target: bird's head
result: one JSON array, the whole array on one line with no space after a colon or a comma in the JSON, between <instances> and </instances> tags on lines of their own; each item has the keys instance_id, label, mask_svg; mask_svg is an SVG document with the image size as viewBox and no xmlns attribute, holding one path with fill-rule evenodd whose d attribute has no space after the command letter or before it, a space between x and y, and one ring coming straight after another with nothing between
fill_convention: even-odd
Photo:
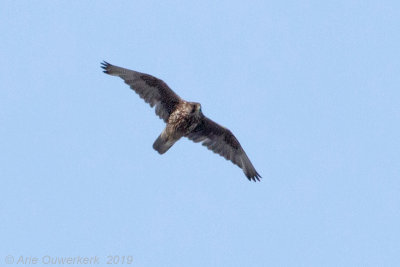
<instances>
[{"instance_id":1,"label":"bird's head","mask_svg":"<svg viewBox=\"0 0 400 267\"><path fill-rule=\"evenodd\" d=\"M202 113L201 109L201 105L200 103L192 102L194 103L190 103L192 104L192 108L191 113L193 114L200 115Z\"/></svg>"}]
</instances>

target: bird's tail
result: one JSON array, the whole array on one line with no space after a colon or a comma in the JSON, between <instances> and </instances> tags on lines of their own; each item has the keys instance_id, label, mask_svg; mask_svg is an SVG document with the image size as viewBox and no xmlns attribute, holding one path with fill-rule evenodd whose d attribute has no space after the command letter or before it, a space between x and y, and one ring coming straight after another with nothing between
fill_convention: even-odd
<instances>
[{"instance_id":1,"label":"bird's tail","mask_svg":"<svg viewBox=\"0 0 400 267\"><path fill-rule=\"evenodd\" d=\"M168 137L162 133L160 135L155 141L153 145L153 147L159 154L163 154L168 151L171 146L177 141L175 140L168 139Z\"/></svg>"}]
</instances>

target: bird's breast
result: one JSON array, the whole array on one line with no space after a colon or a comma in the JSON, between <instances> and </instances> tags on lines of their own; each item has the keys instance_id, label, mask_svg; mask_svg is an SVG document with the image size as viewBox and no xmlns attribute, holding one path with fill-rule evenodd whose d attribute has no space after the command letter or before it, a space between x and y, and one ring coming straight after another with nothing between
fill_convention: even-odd
<instances>
[{"instance_id":1,"label":"bird's breast","mask_svg":"<svg viewBox=\"0 0 400 267\"><path fill-rule=\"evenodd\" d=\"M168 124L174 131L179 133L183 135L185 135L192 131L196 126L198 122L197 121L196 117L191 114L191 108L190 104L186 103L182 103L182 104L178 106L175 110L170 116L168 120Z\"/></svg>"}]
</instances>

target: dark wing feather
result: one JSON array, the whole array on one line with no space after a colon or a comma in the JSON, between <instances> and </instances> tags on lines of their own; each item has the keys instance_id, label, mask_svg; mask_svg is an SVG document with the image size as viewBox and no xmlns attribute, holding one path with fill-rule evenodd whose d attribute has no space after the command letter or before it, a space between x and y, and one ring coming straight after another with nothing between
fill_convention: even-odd
<instances>
[{"instance_id":1,"label":"dark wing feather","mask_svg":"<svg viewBox=\"0 0 400 267\"><path fill-rule=\"evenodd\" d=\"M175 109L177 105L181 100L179 96L172 91L165 82L153 76L116 66L110 64L104 61L102 64L102 69L103 67L105 73L122 78L130 87L132 89L152 107L156 106L155 113L162 119L167 122L170 115Z\"/></svg>"},{"instance_id":2,"label":"dark wing feather","mask_svg":"<svg viewBox=\"0 0 400 267\"><path fill-rule=\"evenodd\" d=\"M238 166L242 168L247 178L254 181L258 180L259 181L261 177L257 172L243 149L239 142L229 129L226 128L205 117L203 119L196 127L187 137L191 140L195 142L202 142L202 144L215 153L217 153L222 156L226 159L231 161Z\"/></svg>"}]
</instances>

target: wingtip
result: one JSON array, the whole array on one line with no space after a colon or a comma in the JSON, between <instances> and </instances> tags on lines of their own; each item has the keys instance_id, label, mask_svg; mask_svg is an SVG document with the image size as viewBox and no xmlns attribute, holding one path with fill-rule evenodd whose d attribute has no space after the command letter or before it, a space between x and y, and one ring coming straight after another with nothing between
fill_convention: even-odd
<instances>
[{"instance_id":1,"label":"wingtip","mask_svg":"<svg viewBox=\"0 0 400 267\"><path fill-rule=\"evenodd\" d=\"M103 60L103 62L101 62L101 68L105 69L104 70L103 72L107 74L109 74L108 70L110 66L112 66L111 64Z\"/></svg>"},{"instance_id":2,"label":"wingtip","mask_svg":"<svg viewBox=\"0 0 400 267\"><path fill-rule=\"evenodd\" d=\"M250 175L246 175L249 181L255 181L253 182L261 181L261 177L262 178L260 174L258 172L254 172L256 173Z\"/></svg>"}]
</instances>

